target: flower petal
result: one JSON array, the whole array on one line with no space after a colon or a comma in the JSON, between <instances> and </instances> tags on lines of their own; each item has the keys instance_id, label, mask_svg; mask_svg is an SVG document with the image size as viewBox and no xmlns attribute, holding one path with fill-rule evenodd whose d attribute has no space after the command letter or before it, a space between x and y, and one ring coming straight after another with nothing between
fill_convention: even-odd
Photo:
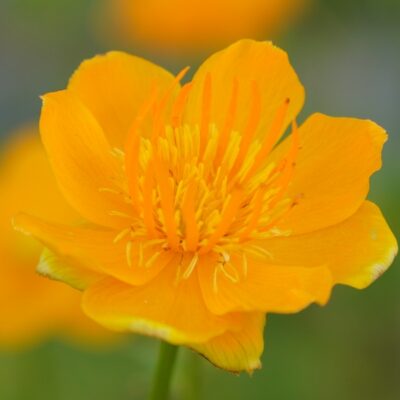
<instances>
[{"instance_id":1,"label":"flower petal","mask_svg":"<svg viewBox=\"0 0 400 400\"><path fill-rule=\"evenodd\" d=\"M253 370L261 368L261 363L260 358L264 348L264 341L263 334L265 323L265 314L259 313L252 313L247 316L248 320L243 325L243 329L235 332L229 331L208 341L208 342L190 345L189 346L201 354L213 364L220 368L233 372L239 372L243 371L252 372Z\"/></svg>"},{"instance_id":2,"label":"flower petal","mask_svg":"<svg viewBox=\"0 0 400 400\"><path fill-rule=\"evenodd\" d=\"M368 193L370 175L381 168L381 154L383 145L387 137L384 129L371 121L352 118L337 118L315 113L302 125L299 131L300 139L300 150L296 163L295 172L287 195L299 199L297 204L278 225L278 229L289 230L292 234L305 233L333 225L344 220L353 214L360 206ZM271 159L278 159L285 156L291 144L290 136L276 150Z\"/></svg>"},{"instance_id":3,"label":"flower petal","mask_svg":"<svg viewBox=\"0 0 400 400\"><path fill-rule=\"evenodd\" d=\"M394 236L377 206L367 200L353 216L339 224L323 230L297 236L267 239L261 245L270 252L275 263L284 265L296 262L308 267L324 264L331 270L334 282L345 284L358 288L364 288L376 279L389 267L397 253L398 247Z\"/></svg>"},{"instance_id":4,"label":"flower petal","mask_svg":"<svg viewBox=\"0 0 400 400\"><path fill-rule=\"evenodd\" d=\"M238 83L237 114L234 118L233 129L243 134L248 121L253 97L253 88L255 83L261 98L260 120L256 135L265 135L270 128L279 108L280 108L288 98L290 101L283 128L287 126L289 122L295 118L304 103L304 89L290 63L286 53L269 42L259 42L252 40L240 40L227 48L214 54L203 63L193 78L194 85L190 95L186 113L186 120L191 124L199 124L203 108L203 89L208 73L211 79L211 88L212 92L210 122L216 124L220 130L224 126L227 114L235 79Z\"/></svg>"},{"instance_id":5,"label":"flower petal","mask_svg":"<svg viewBox=\"0 0 400 400\"><path fill-rule=\"evenodd\" d=\"M111 210L117 210L128 213L132 213L131 208L119 193L124 190L117 160L113 155L102 130L91 114L83 105L76 96L66 90L45 95L43 99L43 105L40 123L41 135L56 177L64 195L70 203L82 216L95 223L106 226L119 226L119 220L109 214Z\"/></svg>"},{"instance_id":6,"label":"flower petal","mask_svg":"<svg viewBox=\"0 0 400 400\"><path fill-rule=\"evenodd\" d=\"M153 89L157 88L160 94L166 91L173 84L174 76L162 68L144 59L121 52L112 51L104 55L97 56L82 63L72 77L67 89L75 92L101 125L110 143L119 146L125 142L125 137L140 108L150 96ZM151 121L143 121L144 126Z\"/></svg>"},{"instance_id":7,"label":"flower petal","mask_svg":"<svg viewBox=\"0 0 400 400\"><path fill-rule=\"evenodd\" d=\"M83 297L83 303L84 311L92 318L109 329L120 331L130 331L157 337L175 344L183 344L204 342L231 329L237 330L243 322L243 316L239 314L220 316L212 315L204 303L196 274L192 274L190 278L177 281L175 260L169 265L150 283L140 286L131 286L111 278L105 278L86 290Z\"/></svg>"},{"instance_id":8,"label":"flower petal","mask_svg":"<svg viewBox=\"0 0 400 400\"><path fill-rule=\"evenodd\" d=\"M209 257L203 260L199 268L200 283L205 302L211 311L216 314L223 314L234 311L254 311L284 313L298 312L313 302L325 304L329 297L332 285L331 275L326 267L309 268L293 266L269 265L268 261L247 257L247 268L243 267L243 257L232 254L229 262L221 269L216 261L212 262Z\"/></svg>"},{"instance_id":9,"label":"flower petal","mask_svg":"<svg viewBox=\"0 0 400 400\"><path fill-rule=\"evenodd\" d=\"M78 290L82 290L99 279L103 275L91 270L76 264L78 263L71 263L63 259L46 248L42 251L37 268L37 272L42 275L51 279L63 282Z\"/></svg>"},{"instance_id":10,"label":"flower petal","mask_svg":"<svg viewBox=\"0 0 400 400\"><path fill-rule=\"evenodd\" d=\"M150 267L141 266L137 263L139 247L132 246L130 253L132 260L129 266L127 258L127 243L122 241L115 244L116 231L74 227L48 223L34 217L26 215L18 215L14 220L14 226L23 233L34 236L59 257L58 263L48 263L39 271L57 280L62 280L74 286L85 287L86 277L89 272L105 275L109 275L131 284L140 285L154 278L159 272L171 259L171 254L161 254ZM143 252L144 261L150 258L155 252L153 247L149 246Z\"/></svg>"}]
</instances>

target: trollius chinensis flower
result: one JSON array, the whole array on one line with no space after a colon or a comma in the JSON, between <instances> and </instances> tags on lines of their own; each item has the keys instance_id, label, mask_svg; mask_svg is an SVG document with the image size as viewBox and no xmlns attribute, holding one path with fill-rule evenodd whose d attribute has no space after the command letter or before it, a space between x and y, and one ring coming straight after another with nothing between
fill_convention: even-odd
<instances>
[{"instance_id":1,"label":"trollius chinensis flower","mask_svg":"<svg viewBox=\"0 0 400 400\"><path fill-rule=\"evenodd\" d=\"M44 95L41 122L42 139L60 186L66 198L88 223L78 226L55 225L27 215L19 215L14 222L17 228L36 237L49 249L52 257L41 261L39 272L83 289L82 306L90 317L110 329L141 333L195 349L219 367L233 371L252 370L259 367L263 344L263 328L266 313L295 313L312 303L325 304L334 285L340 283L362 288L374 281L391 263L397 250L397 243L377 206L366 200L370 175L381 167L381 151L386 138L384 130L371 121L314 114L297 127L296 118L304 102L304 90L285 53L270 43L242 40L206 59L189 83L180 85L187 69L175 76L142 59L119 52L112 52L84 62L73 75L66 90Z\"/></svg>"}]
</instances>

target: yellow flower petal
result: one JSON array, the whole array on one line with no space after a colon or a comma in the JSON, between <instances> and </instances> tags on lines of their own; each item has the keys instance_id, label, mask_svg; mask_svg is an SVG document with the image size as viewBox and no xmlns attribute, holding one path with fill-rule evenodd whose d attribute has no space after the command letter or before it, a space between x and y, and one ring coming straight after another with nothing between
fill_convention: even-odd
<instances>
[{"instance_id":1,"label":"yellow flower petal","mask_svg":"<svg viewBox=\"0 0 400 400\"><path fill-rule=\"evenodd\" d=\"M174 76L162 68L144 59L121 52L114 51L93 58L83 62L74 74L69 82L68 89L76 93L81 100L97 120L111 144L119 146L125 142L125 137L143 103L149 98L153 89L157 89L160 95L169 89L174 81ZM150 126L150 120L143 122L143 126Z\"/></svg>"},{"instance_id":2,"label":"yellow flower petal","mask_svg":"<svg viewBox=\"0 0 400 400\"><path fill-rule=\"evenodd\" d=\"M297 262L305 266L311 267L323 264L330 269L335 283L341 283L363 289L376 279L390 266L398 249L396 239L387 224L378 207L367 200L355 214L348 219L337 225L312 233L289 237L268 239L261 243L264 248L268 250L276 263L285 265L289 263Z\"/></svg>"},{"instance_id":3,"label":"yellow flower petal","mask_svg":"<svg viewBox=\"0 0 400 400\"><path fill-rule=\"evenodd\" d=\"M337 118L315 113L299 129L300 148L296 162L293 179L289 187L288 196L297 199L297 204L278 225L278 229L296 234L309 232L336 224L351 216L360 206L368 193L370 175L381 168L381 157L382 147L387 137L384 129L371 121L352 118ZM282 157L287 153L292 141L290 137L279 146L271 158L276 160Z\"/></svg>"},{"instance_id":4,"label":"yellow flower petal","mask_svg":"<svg viewBox=\"0 0 400 400\"><path fill-rule=\"evenodd\" d=\"M237 102L232 124L232 128L244 135L245 133L256 91L260 98L260 120L257 125L254 137L264 137L270 129L280 107L289 98L290 102L283 125L280 130L282 134L285 127L296 117L304 102L304 89L290 63L286 53L269 42L258 42L251 40L242 40L214 54L203 63L193 78L194 83L186 111L186 121L192 124L199 124L202 119L204 86L208 76L211 81L211 108L209 122L215 124L222 131L229 114L228 110L235 84L237 80Z\"/></svg>"},{"instance_id":5,"label":"yellow flower petal","mask_svg":"<svg viewBox=\"0 0 400 400\"><path fill-rule=\"evenodd\" d=\"M243 265L243 255L231 255L229 262L224 265L213 262L208 258L199 266L199 272L201 287L205 302L212 312L218 314L223 314L234 311L254 311L288 313L297 312L314 302L325 304L329 297L332 285L331 273L326 267L312 268L269 265L270 261L247 257L246 266Z\"/></svg>"},{"instance_id":6,"label":"yellow flower petal","mask_svg":"<svg viewBox=\"0 0 400 400\"><path fill-rule=\"evenodd\" d=\"M263 334L265 322L265 315L261 313L252 313L247 315L247 321L243 324L243 328L239 331L235 332L230 331L214 338L207 342L198 344L188 345L201 354L212 363L218 367L233 372L238 372L243 371L252 372L253 370L261 368L261 363L260 358L264 348L264 341Z\"/></svg>"},{"instance_id":7,"label":"yellow flower petal","mask_svg":"<svg viewBox=\"0 0 400 400\"><path fill-rule=\"evenodd\" d=\"M155 254L151 245L143 251L143 266L138 263L138 245L132 246L130 254L127 254L127 243L121 242L115 243L116 232L107 230L73 227L47 223L37 218L26 215L19 215L13 219L17 230L35 237L60 257L59 263L48 263L39 271L57 280L63 280L75 286L84 287L87 275L96 273L101 275L106 274L135 285L144 284L158 274L171 259L170 254L160 254L157 261L146 267L146 262ZM132 262L128 261L127 255L131 257Z\"/></svg>"},{"instance_id":8,"label":"yellow flower petal","mask_svg":"<svg viewBox=\"0 0 400 400\"><path fill-rule=\"evenodd\" d=\"M83 267L76 262L73 262L66 257L64 259L46 248L42 252L36 269L38 273L46 277L63 282L78 290L82 290L103 276L102 274L87 268Z\"/></svg>"},{"instance_id":9,"label":"yellow flower petal","mask_svg":"<svg viewBox=\"0 0 400 400\"><path fill-rule=\"evenodd\" d=\"M119 226L121 220L109 214L113 210L123 211L128 214L133 214L132 209L124 200L121 193L124 189L116 157L112 155L112 150L107 141L102 130L94 118L74 94L66 90L44 95L40 126L42 139L46 149L59 184L65 196L70 203L79 213L90 221L106 226Z\"/></svg>"},{"instance_id":10,"label":"yellow flower petal","mask_svg":"<svg viewBox=\"0 0 400 400\"><path fill-rule=\"evenodd\" d=\"M189 279L176 280L176 266L172 264L166 268L153 280L148 284L135 287L110 278L105 278L86 290L83 297L83 309L92 318L107 328L119 331L130 331L160 338L175 344L183 344L204 342L229 330L238 330L243 322L243 314L231 314L223 316L217 316L210 313L203 301L196 274L192 275Z\"/></svg>"}]
</instances>

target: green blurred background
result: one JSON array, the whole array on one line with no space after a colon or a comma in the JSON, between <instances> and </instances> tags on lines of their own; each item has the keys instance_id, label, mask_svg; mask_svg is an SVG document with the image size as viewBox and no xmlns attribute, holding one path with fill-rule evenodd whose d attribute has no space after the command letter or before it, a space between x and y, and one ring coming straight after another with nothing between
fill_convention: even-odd
<instances>
[{"instance_id":1,"label":"green blurred background","mask_svg":"<svg viewBox=\"0 0 400 400\"><path fill-rule=\"evenodd\" d=\"M342 287L335 288L331 302L324 308L313 306L299 314L291 316L270 315L266 332L266 348L263 358L263 369L250 377L244 374L239 377L219 370L187 351L180 352L178 370L173 382L173 397L177 399L289 399L400 400L400 273L398 260L386 274L364 292ZM303 19L274 42L286 49L307 91L307 101L300 120L312 112L319 111L332 115L370 118L386 128L390 138L384 149L384 169L373 178L370 198L380 205L397 237L400 233L399 186L400 160L400 2L395 0L314 0L314 6ZM38 118L40 106L39 94L63 88L72 72L83 59L110 49L111 43L104 44L94 35L91 23L92 11L99 1L65 0L0 0L0 132L3 140L11 129ZM145 399L156 356L157 342L150 339L132 337L108 349L86 349L54 339L24 351L0 353L0 400L80 400ZM153 60L176 71L189 62L180 64L149 54ZM125 49L149 57L143 49ZM194 69L196 62L189 60Z\"/></svg>"}]
</instances>

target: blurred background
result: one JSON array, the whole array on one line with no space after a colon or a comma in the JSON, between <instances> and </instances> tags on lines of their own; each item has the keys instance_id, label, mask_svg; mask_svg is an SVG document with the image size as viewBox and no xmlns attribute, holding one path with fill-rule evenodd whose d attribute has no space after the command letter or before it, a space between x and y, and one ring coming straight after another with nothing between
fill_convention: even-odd
<instances>
[{"instance_id":1,"label":"blurred background","mask_svg":"<svg viewBox=\"0 0 400 400\"><path fill-rule=\"evenodd\" d=\"M208 34L199 35L196 19L179 28L186 15L179 10L192 7L190 1L177 1L176 8L166 12L165 6L176 2L155 1L150 15L139 8L128 9L135 0L0 0L0 135L3 149L17 129L26 124L35 124L40 112L39 94L64 88L70 75L83 59L111 49L125 50L151 59L175 72L190 64L194 71L204 56L242 36L270 39L287 51L307 91L306 104L299 121L316 110L331 115L370 118L387 129L390 138L384 149L384 167L372 180L370 198L378 203L396 235L400 238L400 127L400 2L396 0L297 0L282 8L274 1L245 1L250 11L243 10L233 1L213 7L211 2L192 2L203 5L197 23ZM331 301L325 308L313 306L299 314L291 316L270 315L266 332L266 347L263 357L263 368L250 377L245 374L237 376L218 370L188 351L180 351L178 370L173 382L173 397L177 399L267 399L348 400L363 399L396 400L400 398L400 273L399 260L382 277L364 292L342 287L335 288ZM64 339L51 332L33 340L14 347L0 342L0 400L70 400L145 399L156 358L157 344L155 340L133 337L101 341ZM8 320L1 315L10 307L5 298L0 305L0 331L6 327Z\"/></svg>"}]
</instances>

